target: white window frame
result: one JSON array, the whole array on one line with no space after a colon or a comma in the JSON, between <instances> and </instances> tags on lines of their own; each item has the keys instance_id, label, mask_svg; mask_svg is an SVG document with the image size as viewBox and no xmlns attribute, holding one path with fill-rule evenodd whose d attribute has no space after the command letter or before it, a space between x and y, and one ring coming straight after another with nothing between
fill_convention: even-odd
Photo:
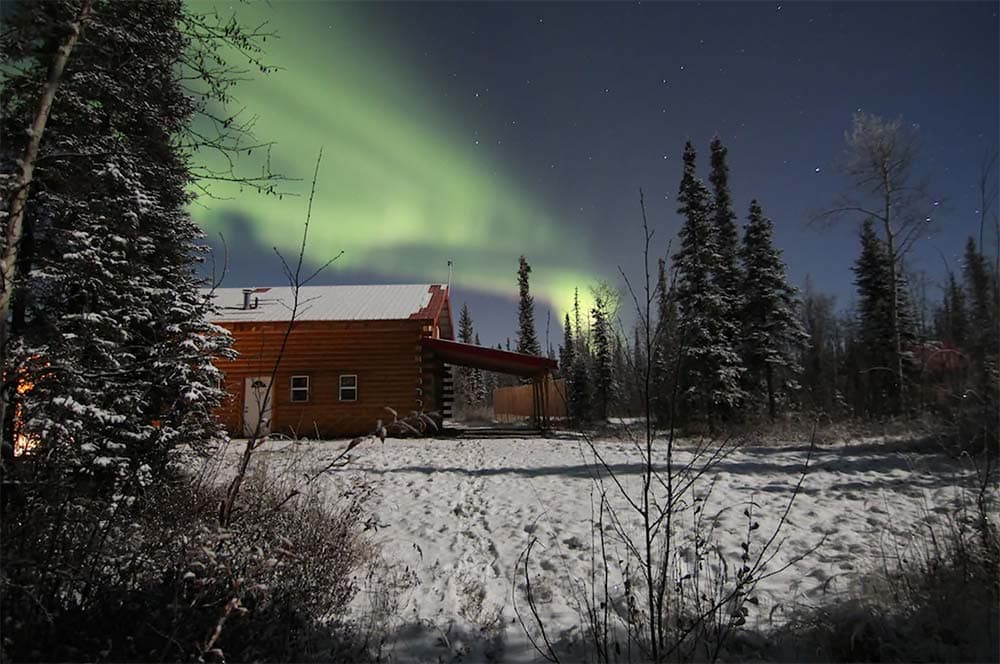
<instances>
[{"instance_id":1,"label":"white window frame","mask_svg":"<svg viewBox=\"0 0 1000 664\"><path fill-rule=\"evenodd\" d=\"M358 383L359 383L357 374L340 374L338 382L339 389L338 393L339 401L346 402L354 402L358 401ZM344 385L344 378L353 378L353 385ZM353 398L345 398L345 390L353 391Z\"/></svg>"},{"instance_id":2,"label":"white window frame","mask_svg":"<svg viewBox=\"0 0 1000 664\"><path fill-rule=\"evenodd\" d=\"M290 403L306 403L310 401L311 397L311 379L309 375L294 375L290 377ZM305 386L296 386L296 379L305 379ZM301 394L304 390L305 394L305 399L296 398L297 393Z\"/></svg>"}]
</instances>

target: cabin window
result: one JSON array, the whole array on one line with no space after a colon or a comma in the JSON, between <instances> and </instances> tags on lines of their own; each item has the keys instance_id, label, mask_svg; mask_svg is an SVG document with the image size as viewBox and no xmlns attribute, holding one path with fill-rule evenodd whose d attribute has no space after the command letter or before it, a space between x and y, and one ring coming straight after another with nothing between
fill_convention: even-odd
<instances>
[{"instance_id":1,"label":"cabin window","mask_svg":"<svg viewBox=\"0 0 1000 664\"><path fill-rule=\"evenodd\" d=\"M305 402L309 401L310 391L310 380L309 376L302 375L300 376L292 376L290 381L291 387L291 402Z\"/></svg>"},{"instance_id":2,"label":"cabin window","mask_svg":"<svg viewBox=\"0 0 1000 664\"><path fill-rule=\"evenodd\" d=\"M340 401L356 401L358 397L358 379L357 375L349 374L340 375L339 390L339 395Z\"/></svg>"}]
</instances>

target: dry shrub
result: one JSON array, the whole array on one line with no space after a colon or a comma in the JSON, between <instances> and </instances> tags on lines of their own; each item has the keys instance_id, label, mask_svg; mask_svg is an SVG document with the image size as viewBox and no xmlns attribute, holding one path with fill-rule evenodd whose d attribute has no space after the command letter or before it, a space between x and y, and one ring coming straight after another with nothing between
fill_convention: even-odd
<instances>
[{"instance_id":1,"label":"dry shrub","mask_svg":"<svg viewBox=\"0 0 1000 664\"><path fill-rule=\"evenodd\" d=\"M993 507L970 498L941 526L924 525L920 536L895 546L883 555L881 569L868 575L852 598L800 613L771 638L784 651L781 656L796 661L851 662L891 661L896 662L1000 662L1000 542Z\"/></svg>"},{"instance_id":2,"label":"dry shrub","mask_svg":"<svg viewBox=\"0 0 1000 664\"><path fill-rule=\"evenodd\" d=\"M217 486L197 486L179 475L158 481L133 499L105 500L76 496L70 487L27 493L5 511L3 523L4 558L0 588L2 595L3 660L23 661L208 661L235 660L300 661L313 658L326 659L336 652L350 652L355 660L363 653L351 650L352 633L343 618L356 590L354 574L374 552L363 536L361 493L331 508L315 493L288 496L251 474L230 529L218 528L218 510L226 492Z\"/></svg>"}]
</instances>

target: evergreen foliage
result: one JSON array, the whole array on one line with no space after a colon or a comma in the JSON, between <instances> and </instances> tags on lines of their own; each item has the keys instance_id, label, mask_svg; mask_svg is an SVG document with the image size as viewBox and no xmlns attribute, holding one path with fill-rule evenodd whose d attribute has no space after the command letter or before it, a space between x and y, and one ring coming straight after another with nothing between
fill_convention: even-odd
<instances>
[{"instance_id":1,"label":"evergreen foliage","mask_svg":"<svg viewBox=\"0 0 1000 664\"><path fill-rule=\"evenodd\" d=\"M608 318L607 303L602 297L598 296L592 309L594 345L593 396L594 416L604 423L610 414L617 395L617 388L614 369L613 334Z\"/></svg>"},{"instance_id":2,"label":"evergreen foliage","mask_svg":"<svg viewBox=\"0 0 1000 664\"><path fill-rule=\"evenodd\" d=\"M973 238L969 237L967 241L963 259L963 276L967 293L969 325L968 348L975 361L981 366L988 356L996 355L1000 346L998 313L996 277L985 256L979 251Z\"/></svg>"},{"instance_id":3,"label":"evergreen foliage","mask_svg":"<svg viewBox=\"0 0 1000 664\"><path fill-rule=\"evenodd\" d=\"M517 352L537 356L541 355L541 348L535 332L533 298L530 294L529 277L532 269L523 255L519 259L518 281L519 293L518 324L519 322L516 348Z\"/></svg>"},{"instance_id":4,"label":"evergreen foliage","mask_svg":"<svg viewBox=\"0 0 1000 664\"><path fill-rule=\"evenodd\" d=\"M570 417L580 420L589 420L592 414L590 351L582 330L578 290L574 290L574 316L575 326L573 358L572 365L568 369L569 374L567 382L567 407Z\"/></svg>"},{"instance_id":5,"label":"evergreen foliage","mask_svg":"<svg viewBox=\"0 0 1000 664\"><path fill-rule=\"evenodd\" d=\"M796 289L788 284L780 250L773 247L773 223L764 216L758 201L752 200L740 254L744 274L742 319L743 327L743 356L746 369L744 383L752 396L765 389L770 418L774 420L777 414L777 401L799 388L795 378L801 371L798 361L799 352L806 339L806 334L796 316L798 303Z\"/></svg>"},{"instance_id":6,"label":"evergreen foliage","mask_svg":"<svg viewBox=\"0 0 1000 664\"><path fill-rule=\"evenodd\" d=\"M487 405L487 389L488 389L486 377L489 372L484 372L478 368L473 368L470 373L469 390L469 404L475 407L482 407ZM477 332L474 337L474 345L480 346L479 334Z\"/></svg>"},{"instance_id":7,"label":"evergreen foliage","mask_svg":"<svg viewBox=\"0 0 1000 664\"><path fill-rule=\"evenodd\" d=\"M718 418L731 414L745 396L740 386L742 370L739 355L732 342L736 335L736 321L724 314L732 308L715 277L717 261L716 242L708 190L696 176L696 153L690 142L685 145L683 174L678 196L679 212L685 220L679 234L680 248L672 258L677 273L676 296L679 313L679 332L682 350L680 369L684 417L705 419L712 423Z\"/></svg>"},{"instance_id":8,"label":"evergreen foliage","mask_svg":"<svg viewBox=\"0 0 1000 664\"><path fill-rule=\"evenodd\" d=\"M575 344L570 321L569 313L565 313L564 328L564 334L563 343L560 349L560 370L564 378L569 373L574 361Z\"/></svg>"},{"instance_id":9,"label":"evergreen foliage","mask_svg":"<svg viewBox=\"0 0 1000 664\"><path fill-rule=\"evenodd\" d=\"M463 303L460 313L459 322L459 340L463 343L472 344L475 335L474 326L467 303Z\"/></svg>"},{"instance_id":10,"label":"evergreen foliage","mask_svg":"<svg viewBox=\"0 0 1000 664\"><path fill-rule=\"evenodd\" d=\"M873 222L867 219L862 225L861 238L861 251L853 269L858 293L858 334L859 352L864 374L865 410L871 414L897 414L902 406L901 392L905 386L899 386L894 368L896 356L893 329L893 291L889 260L886 247L876 234ZM896 313L904 357L904 377L912 368L912 357L910 350L913 344L912 321L909 311L905 284L897 283ZM897 281L902 282L903 276L898 271Z\"/></svg>"},{"instance_id":11,"label":"evergreen foliage","mask_svg":"<svg viewBox=\"0 0 1000 664\"><path fill-rule=\"evenodd\" d=\"M801 381L806 401L815 410L829 414L838 409L842 398L837 388L839 371L842 363L842 333L835 309L835 297L815 292L810 278L807 274L805 290L801 305L802 326L807 336L800 362L802 369Z\"/></svg>"},{"instance_id":12,"label":"evergreen foliage","mask_svg":"<svg viewBox=\"0 0 1000 664\"><path fill-rule=\"evenodd\" d=\"M946 285L940 306L936 312L934 324L936 337L955 348L965 348L969 332L966 299L964 290L955 275L949 271Z\"/></svg>"},{"instance_id":13,"label":"evergreen foliage","mask_svg":"<svg viewBox=\"0 0 1000 664\"><path fill-rule=\"evenodd\" d=\"M716 136L710 144L711 160L711 171L709 179L712 186L713 197L712 216L715 245L714 263L712 267L714 279L723 296L720 314L728 317L737 316L741 308L742 291L740 281L740 272L737 260L738 256L738 235L735 221L736 217L729 189L729 169L726 161L727 150ZM736 346L739 328L733 327L730 342Z\"/></svg>"},{"instance_id":14,"label":"evergreen foliage","mask_svg":"<svg viewBox=\"0 0 1000 664\"><path fill-rule=\"evenodd\" d=\"M880 376L876 381L888 398L887 405L890 412L902 412L907 402L907 392L912 361L911 350L914 326L913 313L909 310L903 259L924 234L932 206L925 183L920 180L917 173L919 145L917 125L905 122L900 118L889 120L859 111L854 117L851 128L845 133L845 153L839 167L849 184L848 189L839 196L833 208L821 214L820 218L836 218L850 214L879 229L883 246L881 252L885 261L886 283L890 292L888 300L889 330L893 349L892 356L879 358L879 372L890 371L893 377L886 386Z\"/></svg>"},{"instance_id":15,"label":"evergreen foliage","mask_svg":"<svg viewBox=\"0 0 1000 664\"><path fill-rule=\"evenodd\" d=\"M25 251L18 266L11 348L4 371L34 384L15 404L23 421L22 433L37 438L56 467L110 479L133 489L166 464L170 450L184 443L200 449L224 439L212 412L224 396L212 358L229 355L229 338L223 329L204 323L208 307L193 266L203 258L202 233L186 212L194 182L192 153L183 133L204 100L192 98L177 72L193 43L179 28L187 16L180 0L149 4L98 2L66 71L45 133L45 155L59 166L37 170L25 215ZM4 32L4 54L23 65L5 81L2 114L4 168L20 151L41 81L45 79L53 42L50 31L75 10L73 2L19 3Z\"/></svg>"},{"instance_id":16,"label":"evergreen foliage","mask_svg":"<svg viewBox=\"0 0 1000 664\"><path fill-rule=\"evenodd\" d=\"M656 287L657 317L653 347L651 386L653 410L658 421L663 424L669 421L676 376L674 369L678 359L678 324L674 290L667 280L665 259L661 258L658 263L657 283Z\"/></svg>"},{"instance_id":17,"label":"evergreen foliage","mask_svg":"<svg viewBox=\"0 0 1000 664\"><path fill-rule=\"evenodd\" d=\"M457 405L461 408L472 405L473 399L472 370L468 367L457 365L454 369L455 386L455 394ZM474 326L467 303L463 303L460 312L458 327L458 334L460 342L472 344L474 336Z\"/></svg>"}]
</instances>

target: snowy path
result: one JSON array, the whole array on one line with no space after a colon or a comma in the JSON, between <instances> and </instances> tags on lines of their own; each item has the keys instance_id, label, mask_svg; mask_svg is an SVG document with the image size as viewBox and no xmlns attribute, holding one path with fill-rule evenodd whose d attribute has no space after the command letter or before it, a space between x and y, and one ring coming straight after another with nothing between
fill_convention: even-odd
<instances>
[{"instance_id":1,"label":"snowy path","mask_svg":"<svg viewBox=\"0 0 1000 664\"><path fill-rule=\"evenodd\" d=\"M360 476L376 486L376 501L368 506L381 524L375 536L394 565L413 569L419 582L409 590L393 655L394 661L450 660L460 653L466 661L535 661L536 656L513 617L512 580L523 586L523 569L514 571L519 556L532 537L539 539L531 557L531 584L551 638L571 638L579 626L578 599L592 573L592 543L597 538L591 523L597 488L593 455L581 440L568 439L390 440L362 445L350 466L322 480L332 494ZM881 548L892 544L888 533L905 534L922 521L936 521L950 511L972 471L934 453L912 453L892 443L872 441L820 448L814 453L810 471L781 534L784 544L771 569L791 561L790 569L760 584L761 612L753 619L766 620L797 603L819 603L827 594L842 592L856 574L870 569ZM752 497L761 527L750 551L762 544L784 511L806 457L805 446L744 447L718 463L704 513L715 526L714 538L733 561L748 527L743 511ZM292 458L316 470L344 444L337 442L269 442L268 459L276 468ZM642 468L630 443L602 440L596 447L630 492L639 490ZM604 483L622 515L624 504L612 484ZM708 475L693 488L701 496L710 488ZM658 463L665 462L663 446L653 455ZM691 454L681 448L675 458L684 462ZM682 530L692 522L688 512L681 519ZM794 560L823 542L822 546L803 559Z\"/></svg>"}]
</instances>

